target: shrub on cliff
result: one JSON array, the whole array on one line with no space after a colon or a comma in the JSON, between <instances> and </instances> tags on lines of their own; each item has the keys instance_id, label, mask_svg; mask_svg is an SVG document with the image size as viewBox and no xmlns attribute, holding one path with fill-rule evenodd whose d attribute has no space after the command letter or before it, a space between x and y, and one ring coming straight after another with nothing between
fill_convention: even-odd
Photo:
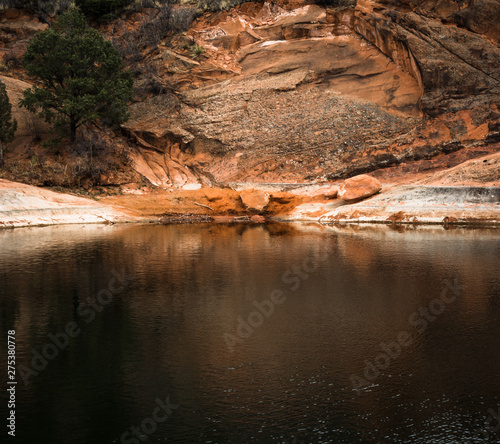
<instances>
[{"instance_id":1,"label":"shrub on cliff","mask_svg":"<svg viewBox=\"0 0 500 444\"><path fill-rule=\"evenodd\" d=\"M30 43L23 60L23 64L29 75L37 79L40 85L24 91L24 96L20 103L24 107L33 112L38 112L48 123L55 123L57 127L69 133L71 141L75 141L77 129L87 123L94 123L103 118L113 123L122 123L128 119L127 103L131 98L133 90L133 80L131 74L124 70L123 62L113 45L104 39L99 32L88 27L82 13L74 9L62 15L54 26L36 35Z\"/></svg>"},{"instance_id":2,"label":"shrub on cliff","mask_svg":"<svg viewBox=\"0 0 500 444\"><path fill-rule=\"evenodd\" d=\"M322 6L329 7L350 7L354 8L357 4L357 0L315 0L315 3Z\"/></svg>"},{"instance_id":3,"label":"shrub on cliff","mask_svg":"<svg viewBox=\"0 0 500 444\"><path fill-rule=\"evenodd\" d=\"M109 17L113 17L114 14L125 7L131 4L134 0L75 0L75 5L83 12L86 17L93 18L104 19Z\"/></svg>"},{"instance_id":4,"label":"shrub on cliff","mask_svg":"<svg viewBox=\"0 0 500 444\"><path fill-rule=\"evenodd\" d=\"M185 7L173 9L173 2L169 0L164 2L162 6L158 8L158 13L155 18L143 24L139 31L145 43L152 46L156 46L163 39L169 35L182 32L187 31L190 25L193 21L196 15L194 8Z\"/></svg>"},{"instance_id":5,"label":"shrub on cliff","mask_svg":"<svg viewBox=\"0 0 500 444\"><path fill-rule=\"evenodd\" d=\"M212 12L228 10L241 4L249 0L198 0L198 8L202 11L214 11ZM265 0L256 0L257 3L263 3Z\"/></svg>"},{"instance_id":6,"label":"shrub on cliff","mask_svg":"<svg viewBox=\"0 0 500 444\"><path fill-rule=\"evenodd\" d=\"M4 144L8 144L13 140L15 132L17 128L17 121L12 118L11 111L12 107L9 100L7 93L6 88L4 83L0 81L0 167L3 166L4 160Z\"/></svg>"},{"instance_id":7,"label":"shrub on cliff","mask_svg":"<svg viewBox=\"0 0 500 444\"><path fill-rule=\"evenodd\" d=\"M73 0L0 0L0 9L18 8L19 9L28 9L33 11L38 14L41 20L46 23L50 23L49 17L67 10Z\"/></svg>"}]
</instances>

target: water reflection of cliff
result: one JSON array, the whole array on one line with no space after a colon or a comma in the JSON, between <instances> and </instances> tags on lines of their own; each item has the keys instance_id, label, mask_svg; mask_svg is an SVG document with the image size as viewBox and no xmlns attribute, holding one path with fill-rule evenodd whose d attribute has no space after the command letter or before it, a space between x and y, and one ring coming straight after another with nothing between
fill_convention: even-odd
<instances>
[{"instance_id":1,"label":"water reflection of cliff","mask_svg":"<svg viewBox=\"0 0 500 444\"><path fill-rule=\"evenodd\" d=\"M65 387L79 380L81 400L69 407L62 396L54 402L91 417L121 404L124 424L144 416L156 397L169 395L181 406L178 421L162 425L169 437L196 426L202 431L216 427L223 438L235 433L231 425L243 414L250 427L273 423L284 430L304 415L305 404L313 413L302 420L305 428L340 426L348 434L352 427L369 437L373 423L383 429L389 414L402 420L410 413L396 409L398 401L417 406L448 386L450 392L470 394L470 404L499 395L498 382L485 369L500 365L490 333L499 326L498 266L500 239L496 230L453 230L421 228L397 231L387 227L344 228L309 225L204 225L190 226L72 226L0 231L0 276L2 329L15 325L20 342L20 359L27 363L32 348L43 345L49 332L59 332L70 319L83 323L75 308L107 286L113 269L133 276L135 280L83 329L81 336L33 382L37 396L56 380ZM379 343L393 341L401 331L415 330L408 322L409 316L442 294L446 279L458 279L465 288L462 295L409 347L376 382L376 387L358 399L350 386L350 375L363 373L366 360L373 360L380 351ZM246 319L255 308L254 301L268 300L273 289L282 289L287 300L230 354L222 336L226 333L235 335L239 317ZM329 256L303 278L295 292L289 282L283 282L283 273L291 271L295 276L306 258L329 249ZM371 422L360 426L358 415L370 410ZM424 428L425 412L412 418ZM321 427L311 419L315 415L326 422Z\"/></svg>"}]
</instances>

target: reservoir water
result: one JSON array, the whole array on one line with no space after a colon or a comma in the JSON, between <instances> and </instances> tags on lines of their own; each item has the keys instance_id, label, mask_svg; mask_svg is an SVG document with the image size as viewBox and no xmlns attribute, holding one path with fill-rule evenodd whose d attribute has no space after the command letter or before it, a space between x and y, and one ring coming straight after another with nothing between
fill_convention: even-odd
<instances>
[{"instance_id":1,"label":"reservoir water","mask_svg":"<svg viewBox=\"0 0 500 444\"><path fill-rule=\"evenodd\" d=\"M179 443L500 443L500 233L498 229L355 227L330 227L295 224L246 225L246 224L67 226L0 230L0 342L2 442L38 444ZM7 332L15 329L16 355L15 440L8 437Z\"/></svg>"}]
</instances>

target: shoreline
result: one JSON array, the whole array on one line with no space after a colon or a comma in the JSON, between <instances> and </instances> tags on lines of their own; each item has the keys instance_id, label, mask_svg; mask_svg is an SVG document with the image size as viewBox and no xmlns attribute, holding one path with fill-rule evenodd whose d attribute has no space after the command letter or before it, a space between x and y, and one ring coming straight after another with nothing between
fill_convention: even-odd
<instances>
[{"instance_id":1,"label":"shoreline","mask_svg":"<svg viewBox=\"0 0 500 444\"><path fill-rule=\"evenodd\" d=\"M277 183L270 186L255 184L255 188L269 197L265 209L258 211L245 208L238 191L228 188L202 188L195 190L157 190L117 196L101 196L98 201L23 184L0 180L0 228L40 227L53 225L86 224L150 223L154 224L217 223L313 222L325 225L365 224L384 225L440 225L445 226L500 227L500 187L408 185L385 185L381 192L362 200L350 202L337 198L326 198L323 193L332 189L332 185L299 184L291 191L281 191Z\"/></svg>"}]
</instances>

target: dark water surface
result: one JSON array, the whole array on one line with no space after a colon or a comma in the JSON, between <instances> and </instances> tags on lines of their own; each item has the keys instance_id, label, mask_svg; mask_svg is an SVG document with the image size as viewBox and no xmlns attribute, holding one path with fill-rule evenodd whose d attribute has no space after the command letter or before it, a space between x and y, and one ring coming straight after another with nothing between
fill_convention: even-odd
<instances>
[{"instance_id":1,"label":"dark water surface","mask_svg":"<svg viewBox=\"0 0 500 444\"><path fill-rule=\"evenodd\" d=\"M238 225L144 226L64 226L0 231L0 343L2 442L43 444L160 443L423 443L500 442L500 230L479 230L428 228L397 230L386 227L330 228L302 225ZM7 330L16 330L17 356L16 439L7 436Z\"/></svg>"}]
</instances>

